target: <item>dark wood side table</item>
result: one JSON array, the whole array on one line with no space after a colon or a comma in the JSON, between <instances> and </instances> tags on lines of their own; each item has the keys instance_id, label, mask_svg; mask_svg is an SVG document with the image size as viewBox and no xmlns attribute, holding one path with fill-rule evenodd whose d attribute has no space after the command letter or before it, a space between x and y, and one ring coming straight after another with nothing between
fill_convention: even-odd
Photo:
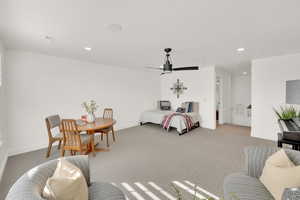
<instances>
[{"instance_id":1,"label":"dark wood side table","mask_svg":"<svg viewBox=\"0 0 300 200\"><path fill-rule=\"evenodd\" d=\"M287 144L292 145L292 149L295 150L296 150L300 151L300 141L296 141L283 139L282 134L283 133L278 133L278 139L277 143L278 147L282 148L283 144Z\"/></svg>"}]
</instances>

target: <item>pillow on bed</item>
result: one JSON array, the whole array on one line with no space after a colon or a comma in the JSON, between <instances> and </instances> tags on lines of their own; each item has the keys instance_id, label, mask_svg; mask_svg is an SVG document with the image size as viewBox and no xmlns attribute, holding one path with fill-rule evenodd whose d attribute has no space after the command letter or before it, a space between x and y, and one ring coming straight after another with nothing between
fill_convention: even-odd
<instances>
[{"instance_id":1,"label":"pillow on bed","mask_svg":"<svg viewBox=\"0 0 300 200\"><path fill-rule=\"evenodd\" d=\"M188 103L188 108L187 112L193 112L193 102L188 102L189 104Z\"/></svg>"},{"instance_id":2,"label":"pillow on bed","mask_svg":"<svg viewBox=\"0 0 300 200\"><path fill-rule=\"evenodd\" d=\"M185 108L182 107L178 107L176 111L177 112L181 113L185 113Z\"/></svg>"},{"instance_id":3,"label":"pillow on bed","mask_svg":"<svg viewBox=\"0 0 300 200\"><path fill-rule=\"evenodd\" d=\"M185 112L193 112L193 102L184 102L183 104L182 102L182 107L185 108Z\"/></svg>"},{"instance_id":4,"label":"pillow on bed","mask_svg":"<svg viewBox=\"0 0 300 200\"><path fill-rule=\"evenodd\" d=\"M169 101L160 101L159 103L160 105L160 109L163 110L171 110L171 102Z\"/></svg>"},{"instance_id":5,"label":"pillow on bed","mask_svg":"<svg viewBox=\"0 0 300 200\"><path fill-rule=\"evenodd\" d=\"M189 111L188 110L189 105L188 102L183 102L185 103L182 103L181 107L184 108L185 112Z\"/></svg>"}]
</instances>

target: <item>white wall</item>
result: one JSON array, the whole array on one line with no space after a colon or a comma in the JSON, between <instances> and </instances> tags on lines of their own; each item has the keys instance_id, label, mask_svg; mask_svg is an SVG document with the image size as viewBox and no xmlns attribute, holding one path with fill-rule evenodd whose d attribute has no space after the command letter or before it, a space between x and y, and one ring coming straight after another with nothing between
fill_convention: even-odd
<instances>
[{"instance_id":1,"label":"white wall","mask_svg":"<svg viewBox=\"0 0 300 200\"><path fill-rule=\"evenodd\" d=\"M231 73L219 68L216 68L216 75L220 80L220 86L219 84L220 90L220 96L219 115L219 124L230 123L231 123Z\"/></svg>"},{"instance_id":2,"label":"white wall","mask_svg":"<svg viewBox=\"0 0 300 200\"><path fill-rule=\"evenodd\" d=\"M279 130L273 108L285 104L285 81L290 80L300 79L300 54L294 54L296 55L291 55L255 60L252 63L252 105L253 103L252 112L252 131L251 136L258 137L267 139L276 140L277 138L277 133Z\"/></svg>"},{"instance_id":3,"label":"white wall","mask_svg":"<svg viewBox=\"0 0 300 200\"><path fill-rule=\"evenodd\" d=\"M216 79L215 71L215 67L204 67L197 71L186 71L174 72L161 76L161 100L170 100L172 104L173 110L180 106L182 102L189 101L194 101L199 102L199 112L201 119L201 126L207 128L214 129L216 128L215 101L215 77ZM180 79L188 89L178 98L170 89L177 80Z\"/></svg>"},{"instance_id":4,"label":"white wall","mask_svg":"<svg viewBox=\"0 0 300 200\"><path fill-rule=\"evenodd\" d=\"M1 181L2 174L6 163L7 157L7 144L6 140L7 130L7 121L6 114L7 116L6 103L6 69L4 61L5 52L4 47L0 41L0 90L0 179Z\"/></svg>"},{"instance_id":5,"label":"white wall","mask_svg":"<svg viewBox=\"0 0 300 200\"><path fill-rule=\"evenodd\" d=\"M117 120L116 129L120 129L138 125L139 114L144 110L154 108L157 101L160 95L160 83L159 76L156 72L133 70L123 68L107 66L68 59L55 57L34 53L10 50L7 53L6 63L8 71L7 75L8 87L8 109L9 153L10 155L42 148L47 146L48 141L44 119L47 116L54 114L60 114L62 118L79 118L84 112L81 106L81 102L93 99L99 104L100 108L97 114L102 116L103 108L111 106L114 110L114 116Z\"/></svg>"},{"instance_id":6,"label":"white wall","mask_svg":"<svg viewBox=\"0 0 300 200\"><path fill-rule=\"evenodd\" d=\"M232 88L231 92L232 96L232 106L231 104L232 110L232 124L234 124L244 126L251 126L251 115L250 110L246 109L251 103L251 75L249 74L245 75L237 74L233 74L232 77Z\"/></svg>"}]
</instances>

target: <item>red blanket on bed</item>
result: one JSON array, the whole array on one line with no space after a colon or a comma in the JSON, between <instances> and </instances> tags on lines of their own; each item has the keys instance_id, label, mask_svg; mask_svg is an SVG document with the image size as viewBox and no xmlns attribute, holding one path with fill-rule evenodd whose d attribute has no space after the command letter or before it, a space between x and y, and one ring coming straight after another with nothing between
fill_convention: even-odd
<instances>
[{"instance_id":1,"label":"red blanket on bed","mask_svg":"<svg viewBox=\"0 0 300 200\"><path fill-rule=\"evenodd\" d=\"M177 112L164 116L164 118L162 122L162 124L163 128L169 130L171 122L173 118L173 117L178 116L179 116L183 119L186 126L187 130L188 131L192 129L193 123L192 119L189 115L182 113L178 113Z\"/></svg>"}]
</instances>

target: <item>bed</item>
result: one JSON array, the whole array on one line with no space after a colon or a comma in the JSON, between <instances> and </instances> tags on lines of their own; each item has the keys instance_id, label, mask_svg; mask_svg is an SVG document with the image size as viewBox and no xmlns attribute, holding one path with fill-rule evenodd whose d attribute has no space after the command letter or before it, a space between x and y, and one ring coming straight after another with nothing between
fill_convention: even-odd
<instances>
[{"instance_id":1,"label":"bed","mask_svg":"<svg viewBox=\"0 0 300 200\"><path fill-rule=\"evenodd\" d=\"M140 117L140 125L143 125L147 123L152 123L161 125L162 122L165 116L173 113L176 111L168 110L160 110L158 105L158 108L153 110L149 110L142 113ZM170 124L171 127L176 129L180 136L188 131L185 122L183 118L179 116L174 116ZM193 122L193 128L196 128L200 126L200 123L199 107L197 102L193 102L192 108L192 112L184 113L190 116Z\"/></svg>"}]
</instances>

